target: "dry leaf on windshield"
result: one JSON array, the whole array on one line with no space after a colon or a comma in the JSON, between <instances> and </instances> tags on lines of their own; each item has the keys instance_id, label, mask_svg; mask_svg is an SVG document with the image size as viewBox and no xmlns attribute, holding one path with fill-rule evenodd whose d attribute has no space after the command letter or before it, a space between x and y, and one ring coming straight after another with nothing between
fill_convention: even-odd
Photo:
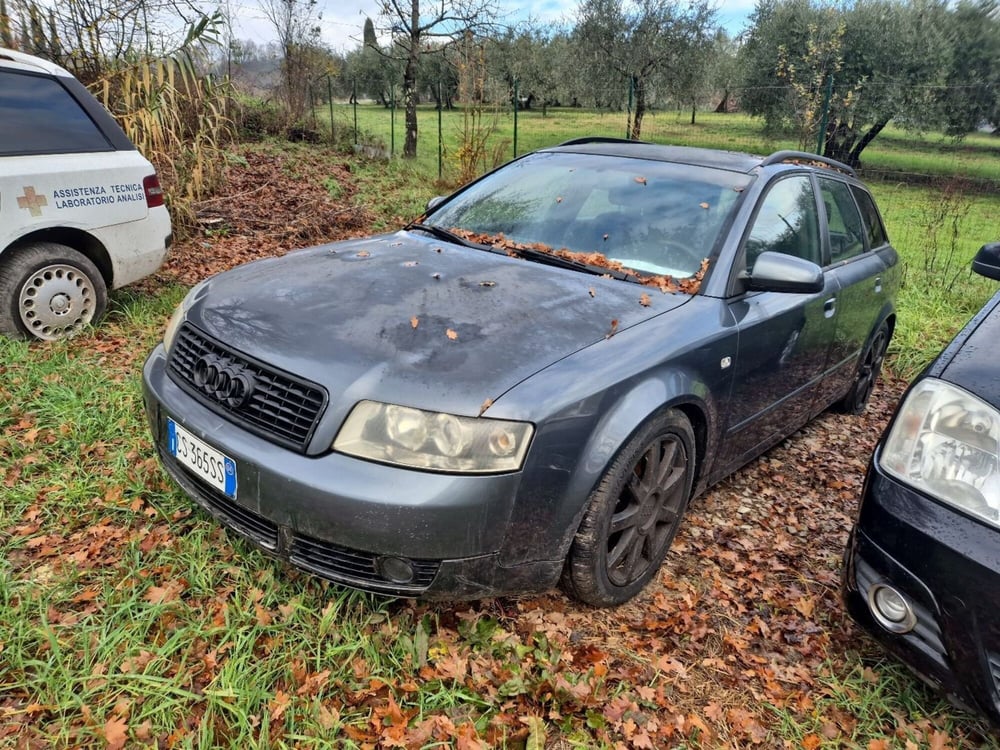
<instances>
[{"instance_id":1,"label":"dry leaf on windshield","mask_svg":"<svg viewBox=\"0 0 1000 750\"><path fill-rule=\"evenodd\" d=\"M458 336L457 332L450 328L446 330L447 337L451 340L457 340Z\"/></svg>"},{"instance_id":2,"label":"dry leaf on windshield","mask_svg":"<svg viewBox=\"0 0 1000 750\"><path fill-rule=\"evenodd\" d=\"M415 316L410 318L410 323L412 328L415 329L418 327L419 323L419 319Z\"/></svg>"}]
</instances>

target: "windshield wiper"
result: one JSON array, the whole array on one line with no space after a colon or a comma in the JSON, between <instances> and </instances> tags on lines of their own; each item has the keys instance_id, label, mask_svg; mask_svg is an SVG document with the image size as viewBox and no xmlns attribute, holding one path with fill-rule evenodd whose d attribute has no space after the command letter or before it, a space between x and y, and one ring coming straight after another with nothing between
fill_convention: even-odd
<instances>
[{"instance_id":1,"label":"windshield wiper","mask_svg":"<svg viewBox=\"0 0 1000 750\"><path fill-rule=\"evenodd\" d=\"M417 221L412 221L402 228L407 231L420 230L425 232L443 241L458 245L480 249L482 246L469 242L455 233L436 225L422 223Z\"/></svg>"},{"instance_id":2,"label":"windshield wiper","mask_svg":"<svg viewBox=\"0 0 1000 750\"><path fill-rule=\"evenodd\" d=\"M440 226L413 221L403 228L407 231L420 230L447 242L471 248L485 250L499 254L516 256L546 265L575 270L626 281L637 281L637 277L631 274L601 266L592 265L544 251L528 247L519 247L508 249L494 245L472 242L451 231Z\"/></svg>"},{"instance_id":3,"label":"windshield wiper","mask_svg":"<svg viewBox=\"0 0 1000 750\"><path fill-rule=\"evenodd\" d=\"M593 265L554 254L531 248L517 248L512 252L526 259L552 266L582 271L601 276L608 276L615 279L627 281L637 281L637 277L628 273L601 266Z\"/></svg>"}]
</instances>

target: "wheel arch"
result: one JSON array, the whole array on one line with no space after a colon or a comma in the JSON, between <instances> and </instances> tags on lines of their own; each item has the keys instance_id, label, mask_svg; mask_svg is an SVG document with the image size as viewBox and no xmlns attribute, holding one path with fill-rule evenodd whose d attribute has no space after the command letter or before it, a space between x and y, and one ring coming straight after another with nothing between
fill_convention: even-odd
<instances>
[{"instance_id":1,"label":"wheel arch","mask_svg":"<svg viewBox=\"0 0 1000 750\"><path fill-rule=\"evenodd\" d=\"M695 438L695 472L692 495L697 495L703 488L704 480L708 475L706 458L714 448L711 425L716 423L716 408L707 388L688 370L672 370L644 379L619 397L603 414L591 432L576 465L581 468L566 486L565 498L579 498L571 518L562 526L557 553L563 558L567 553L586 510L589 498L624 446L643 425L658 414L673 409L682 412L690 422Z\"/></svg>"},{"instance_id":2,"label":"wheel arch","mask_svg":"<svg viewBox=\"0 0 1000 750\"><path fill-rule=\"evenodd\" d=\"M67 227L52 227L34 231L18 238L0 252L0 259L6 254L39 242L49 242L64 245L80 253L93 262L101 274L106 286L110 291L114 286L114 276L113 265L109 254L103 243L91 234L79 229Z\"/></svg>"}]
</instances>

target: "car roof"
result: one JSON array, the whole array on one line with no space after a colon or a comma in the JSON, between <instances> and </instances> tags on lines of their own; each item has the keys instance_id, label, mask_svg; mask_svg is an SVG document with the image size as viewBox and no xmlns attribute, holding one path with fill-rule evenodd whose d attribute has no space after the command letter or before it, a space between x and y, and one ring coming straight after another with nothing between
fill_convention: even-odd
<instances>
[{"instance_id":1,"label":"car roof","mask_svg":"<svg viewBox=\"0 0 1000 750\"><path fill-rule=\"evenodd\" d=\"M588 137L573 140L541 150L627 157L723 169L747 174L757 168L780 164L837 170L852 177L856 177L855 171L847 165L818 155L795 151L779 151L767 156L715 149L665 145L614 138Z\"/></svg>"},{"instance_id":2,"label":"car roof","mask_svg":"<svg viewBox=\"0 0 1000 750\"><path fill-rule=\"evenodd\" d=\"M39 57L0 47L0 68L11 68L67 77L73 77L67 70L51 62Z\"/></svg>"}]
</instances>

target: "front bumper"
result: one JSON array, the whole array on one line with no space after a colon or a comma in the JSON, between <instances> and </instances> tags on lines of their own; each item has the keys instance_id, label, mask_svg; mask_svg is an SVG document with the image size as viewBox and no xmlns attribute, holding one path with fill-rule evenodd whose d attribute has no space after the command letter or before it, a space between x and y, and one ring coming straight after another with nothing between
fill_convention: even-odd
<instances>
[{"instance_id":1,"label":"front bumper","mask_svg":"<svg viewBox=\"0 0 1000 750\"><path fill-rule=\"evenodd\" d=\"M280 447L227 421L187 394L168 377L164 349L159 345L148 358L143 369L143 395L148 422L164 468L185 491L219 521L266 552L320 576L351 587L390 595L461 599L548 589L559 579L562 560L533 562L504 568L499 561L521 475L459 476L415 471L364 461L332 452L312 457ZM210 487L178 463L166 450L166 421L168 417L236 461L238 477L236 500ZM389 580L380 572L386 557L402 558L412 565L414 575L411 581Z\"/></svg>"},{"instance_id":2,"label":"front bumper","mask_svg":"<svg viewBox=\"0 0 1000 750\"><path fill-rule=\"evenodd\" d=\"M986 715L994 724L1000 725L1000 533L934 500L880 470L877 450L865 484L860 514L846 551L844 573L844 597L850 615L923 679L949 695L954 702ZM879 625L866 603L869 586L880 583L888 583L908 598L917 616L916 626L905 634L893 634Z\"/></svg>"}]
</instances>

